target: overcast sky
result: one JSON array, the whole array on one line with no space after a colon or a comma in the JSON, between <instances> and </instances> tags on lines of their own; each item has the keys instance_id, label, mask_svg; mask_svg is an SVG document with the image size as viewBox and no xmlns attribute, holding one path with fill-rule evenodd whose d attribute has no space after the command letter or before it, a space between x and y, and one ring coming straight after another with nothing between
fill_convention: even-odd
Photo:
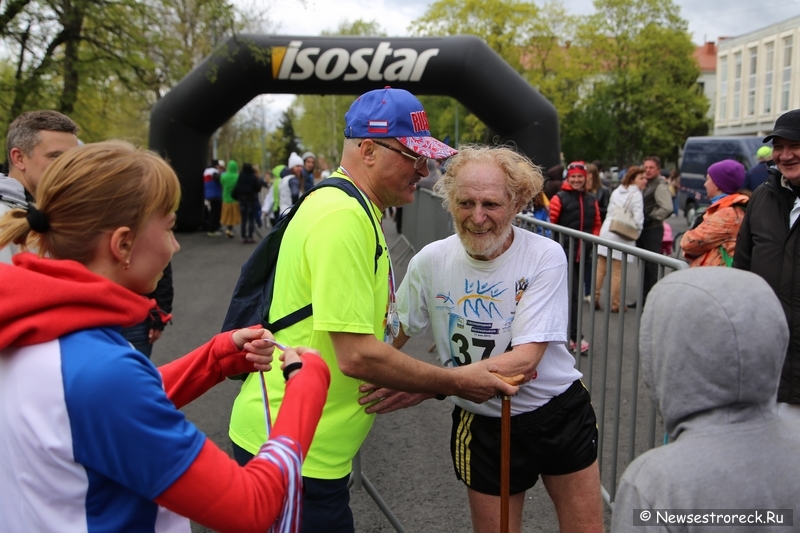
<instances>
[{"instance_id":1,"label":"overcast sky","mask_svg":"<svg viewBox=\"0 0 800 533\"><path fill-rule=\"evenodd\" d=\"M324 30L335 30L341 21L360 19L377 21L390 36L408 36L408 28L413 20L422 16L431 2L425 0L273 0L269 15L270 19L279 25L279 33L295 35L318 35ZM716 41L721 36L737 36L795 16L800 15L800 0L673 0L680 6L681 16L689 22L689 29L696 43L701 44L705 39ZM594 10L592 0L561 0L571 14L591 14Z\"/></svg>"},{"instance_id":2,"label":"overcast sky","mask_svg":"<svg viewBox=\"0 0 800 533\"><path fill-rule=\"evenodd\" d=\"M316 36L326 30L335 31L341 22L361 19L368 21L375 20L389 36L408 36L412 21L422 16L432 1L426 0L272 0L268 13L269 20L278 27L276 33L285 35ZM682 17L687 20L695 43L700 44L707 40L717 42L720 36L735 37L790 18L800 15L800 0L673 0L680 8ZM265 96L270 110L270 122L277 121L277 115L290 104L295 96L283 95ZM592 0L562 0L565 7L572 14L591 14L594 10Z\"/></svg>"}]
</instances>

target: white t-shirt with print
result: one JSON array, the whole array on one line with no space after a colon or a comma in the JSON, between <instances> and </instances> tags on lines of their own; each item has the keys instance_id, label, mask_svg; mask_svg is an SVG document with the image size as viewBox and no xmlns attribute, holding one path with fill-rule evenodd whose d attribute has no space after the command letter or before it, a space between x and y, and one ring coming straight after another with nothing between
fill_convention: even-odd
<instances>
[{"instance_id":1,"label":"white t-shirt with print","mask_svg":"<svg viewBox=\"0 0 800 533\"><path fill-rule=\"evenodd\" d=\"M537 369L536 378L521 386L518 394L511 399L512 415L532 411L563 392L582 375L575 367L575 359L566 348L568 316L567 262L561 246L552 240L513 226L514 242L501 256L490 261L475 260L466 253L457 235L429 244L413 257L397 294L398 313L405 332L411 337L422 335L431 325L440 361L445 367L458 366L503 353L513 346L535 342L549 342ZM454 403L469 411L486 416L501 417L501 401L498 397L479 405L453 396Z\"/></svg>"}]
</instances>

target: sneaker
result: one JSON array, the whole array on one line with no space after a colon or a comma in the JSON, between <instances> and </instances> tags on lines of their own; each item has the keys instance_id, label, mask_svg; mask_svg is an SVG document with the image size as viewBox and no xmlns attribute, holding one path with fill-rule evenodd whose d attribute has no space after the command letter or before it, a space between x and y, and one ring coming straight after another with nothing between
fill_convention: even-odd
<instances>
[{"instance_id":1,"label":"sneaker","mask_svg":"<svg viewBox=\"0 0 800 533\"><path fill-rule=\"evenodd\" d=\"M234 238L234 234L232 231L228 230L226 230L225 233L226 236L231 239Z\"/></svg>"},{"instance_id":2,"label":"sneaker","mask_svg":"<svg viewBox=\"0 0 800 533\"><path fill-rule=\"evenodd\" d=\"M583 299L585 301L583 302L590 303L591 301L591 296L589 295L585 295Z\"/></svg>"},{"instance_id":3,"label":"sneaker","mask_svg":"<svg viewBox=\"0 0 800 533\"><path fill-rule=\"evenodd\" d=\"M211 237L220 236L223 234L221 231L215 231L213 232L208 232L207 235Z\"/></svg>"},{"instance_id":4,"label":"sneaker","mask_svg":"<svg viewBox=\"0 0 800 533\"><path fill-rule=\"evenodd\" d=\"M588 342L583 339L582 339L580 343L580 350L581 354L588 352L590 346ZM575 341L570 340L569 343L569 349L572 353L573 352L575 351L576 345Z\"/></svg>"}]
</instances>

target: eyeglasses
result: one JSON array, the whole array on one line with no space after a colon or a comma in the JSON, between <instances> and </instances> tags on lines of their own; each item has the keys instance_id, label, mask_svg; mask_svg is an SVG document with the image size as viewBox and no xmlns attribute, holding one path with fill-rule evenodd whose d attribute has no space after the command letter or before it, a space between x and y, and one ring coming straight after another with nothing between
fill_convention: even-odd
<instances>
[{"instance_id":1,"label":"eyeglasses","mask_svg":"<svg viewBox=\"0 0 800 533\"><path fill-rule=\"evenodd\" d=\"M586 171L586 167L584 164L572 163L568 165L567 170L578 169Z\"/></svg>"},{"instance_id":2,"label":"eyeglasses","mask_svg":"<svg viewBox=\"0 0 800 533\"><path fill-rule=\"evenodd\" d=\"M390 145L374 139L369 139L374 143L378 145L388 149L396 152L414 161L414 166L415 170L421 170L423 166L425 166L427 162L427 156L416 156L394 147ZM358 144L359 148L363 142Z\"/></svg>"}]
</instances>

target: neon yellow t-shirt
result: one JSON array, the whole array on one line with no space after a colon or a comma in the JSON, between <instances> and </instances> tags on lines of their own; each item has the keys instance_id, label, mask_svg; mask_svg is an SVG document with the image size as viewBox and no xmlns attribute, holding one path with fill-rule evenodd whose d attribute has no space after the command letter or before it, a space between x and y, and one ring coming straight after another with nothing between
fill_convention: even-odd
<instances>
[{"instance_id":1,"label":"neon yellow t-shirt","mask_svg":"<svg viewBox=\"0 0 800 533\"><path fill-rule=\"evenodd\" d=\"M321 189L306 198L287 229L282 242L277 267L274 297L269 319L274 321L312 302L314 315L277 333L276 339L287 346L310 346L319 351L331 370L331 383L323 413L303 468L303 476L321 479L339 479L351 473L352 460L370 429L375 416L364 413L364 407L358 404L360 380L347 377L339 369L328 331L373 334L382 342L388 303L388 252L382 230L378 227L378 237L383 250L375 273L375 231L367 215L357 201L338 189L331 187ZM233 405L229 434L234 443L255 454L266 439L265 418L259 374L250 374ZM276 352L272 371L265 374L272 418L276 420L284 393L285 385ZM365 197L372 208L376 225L380 223L382 213ZM334 177L346 177L336 172Z\"/></svg>"}]
</instances>

